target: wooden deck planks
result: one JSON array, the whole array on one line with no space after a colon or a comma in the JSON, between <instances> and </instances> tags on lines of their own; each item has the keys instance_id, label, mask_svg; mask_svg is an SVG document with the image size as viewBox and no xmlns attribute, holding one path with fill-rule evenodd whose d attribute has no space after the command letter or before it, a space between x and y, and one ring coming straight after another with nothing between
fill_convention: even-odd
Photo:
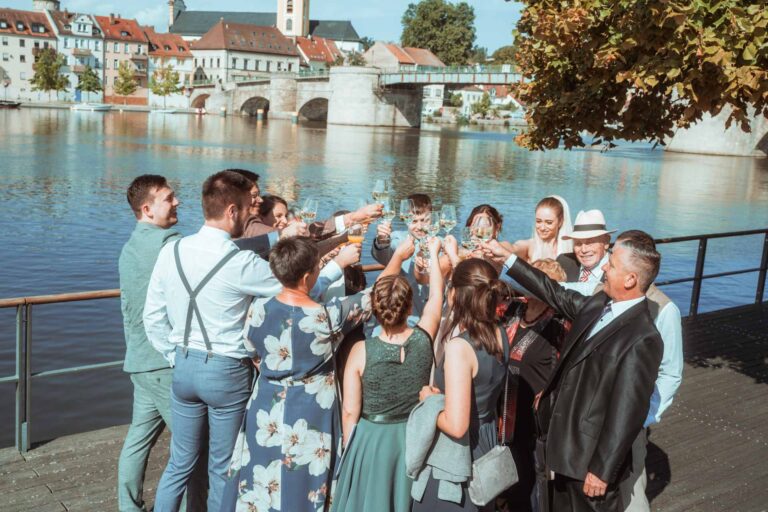
<instances>
[{"instance_id":1,"label":"wooden deck planks","mask_svg":"<svg viewBox=\"0 0 768 512\"><path fill-rule=\"evenodd\" d=\"M736 308L684 319L686 364L683 383L674 403L657 426L652 427L647 463L649 478L648 492L654 512L768 512L768 305ZM12 448L0 450L0 510L11 512L41 511L45 512L117 510L116 483L117 461L127 427L121 426L57 439L39 445L23 456ZM159 477L167 460L169 435L166 431L155 448L147 472L145 499L151 505Z\"/></svg>"}]
</instances>

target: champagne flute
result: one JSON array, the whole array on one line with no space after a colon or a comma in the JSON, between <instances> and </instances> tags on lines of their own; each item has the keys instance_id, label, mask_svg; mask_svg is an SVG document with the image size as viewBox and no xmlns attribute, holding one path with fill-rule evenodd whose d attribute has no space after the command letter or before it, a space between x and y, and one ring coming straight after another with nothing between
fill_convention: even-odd
<instances>
[{"instance_id":1,"label":"champagne flute","mask_svg":"<svg viewBox=\"0 0 768 512\"><path fill-rule=\"evenodd\" d=\"M453 230L457 223L457 219L455 206L451 204L447 204L442 207L440 223L442 228L446 230L446 235L450 234L452 230Z\"/></svg>"},{"instance_id":2,"label":"champagne flute","mask_svg":"<svg viewBox=\"0 0 768 512\"><path fill-rule=\"evenodd\" d=\"M317 200L309 198L304 201L304 202L299 213L299 215L303 222L308 225L315 221L317 214L318 204Z\"/></svg>"},{"instance_id":3,"label":"champagne flute","mask_svg":"<svg viewBox=\"0 0 768 512\"><path fill-rule=\"evenodd\" d=\"M389 186L387 180L379 179L375 182L372 193L372 196L375 202L384 204L389 198Z\"/></svg>"},{"instance_id":4,"label":"champagne flute","mask_svg":"<svg viewBox=\"0 0 768 512\"><path fill-rule=\"evenodd\" d=\"M391 223L396 215L394 200L388 198L384 203L384 207L382 213L382 222L386 222Z\"/></svg>"},{"instance_id":5,"label":"champagne flute","mask_svg":"<svg viewBox=\"0 0 768 512\"><path fill-rule=\"evenodd\" d=\"M413 215L414 207L413 201L409 199L402 199L400 202L400 218L404 224L408 225L411 223Z\"/></svg>"}]
</instances>

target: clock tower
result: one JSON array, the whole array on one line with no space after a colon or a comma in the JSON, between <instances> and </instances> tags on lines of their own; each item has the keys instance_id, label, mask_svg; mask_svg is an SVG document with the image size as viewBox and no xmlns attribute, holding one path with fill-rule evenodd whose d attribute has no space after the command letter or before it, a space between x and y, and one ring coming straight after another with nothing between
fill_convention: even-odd
<instances>
[{"instance_id":1,"label":"clock tower","mask_svg":"<svg viewBox=\"0 0 768 512\"><path fill-rule=\"evenodd\" d=\"M277 13L277 27L285 36L294 37L306 37L309 33L309 0L278 0Z\"/></svg>"}]
</instances>

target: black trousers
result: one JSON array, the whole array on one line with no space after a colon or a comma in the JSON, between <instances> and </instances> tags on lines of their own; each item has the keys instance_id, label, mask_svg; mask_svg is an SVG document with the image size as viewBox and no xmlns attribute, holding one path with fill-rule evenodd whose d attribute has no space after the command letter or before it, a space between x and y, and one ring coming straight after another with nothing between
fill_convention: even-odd
<instances>
[{"instance_id":1,"label":"black trousers","mask_svg":"<svg viewBox=\"0 0 768 512\"><path fill-rule=\"evenodd\" d=\"M584 481L574 479L555 473L554 487L551 506L551 512L620 512L621 499L618 487L614 485L609 485L604 496L597 498L591 498L584 494L583 489Z\"/></svg>"}]
</instances>

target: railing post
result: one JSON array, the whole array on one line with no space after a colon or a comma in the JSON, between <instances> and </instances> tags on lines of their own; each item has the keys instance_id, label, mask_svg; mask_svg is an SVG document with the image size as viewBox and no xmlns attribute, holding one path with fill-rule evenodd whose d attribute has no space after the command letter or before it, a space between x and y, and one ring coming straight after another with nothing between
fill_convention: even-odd
<instances>
[{"instance_id":1,"label":"railing post","mask_svg":"<svg viewBox=\"0 0 768 512\"><path fill-rule=\"evenodd\" d=\"M32 380L31 376L32 330L32 304L25 304L25 333L24 340L25 344L24 357L24 379L25 383L24 398L24 422L22 425L22 453L26 453L29 449L31 445L31 388Z\"/></svg>"},{"instance_id":2,"label":"railing post","mask_svg":"<svg viewBox=\"0 0 768 512\"><path fill-rule=\"evenodd\" d=\"M16 347L15 376L16 380L15 395L15 444L17 451L22 452L23 448L24 431L26 418L25 417L26 381L26 372L24 352L25 346L24 340L25 336L25 320L24 316L25 306L19 304L16 308Z\"/></svg>"},{"instance_id":3,"label":"railing post","mask_svg":"<svg viewBox=\"0 0 768 512\"><path fill-rule=\"evenodd\" d=\"M755 300L755 303L760 304L763 300L766 279L766 275L768 274L768 231L765 236L764 241L760 269L758 276Z\"/></svg>"},{"instance_id":4,"label":"railing post","mask_svg":"<svg viewBox=\"0 0 768 512\"><path fill-rule=\"evenodd\" d=\"M705 259L707 247L707 238L700 238L699 243L693 286L689 311L689 316L696 316L698 311L698 306L702 285Z\"/></svg>"}]
</instances>

